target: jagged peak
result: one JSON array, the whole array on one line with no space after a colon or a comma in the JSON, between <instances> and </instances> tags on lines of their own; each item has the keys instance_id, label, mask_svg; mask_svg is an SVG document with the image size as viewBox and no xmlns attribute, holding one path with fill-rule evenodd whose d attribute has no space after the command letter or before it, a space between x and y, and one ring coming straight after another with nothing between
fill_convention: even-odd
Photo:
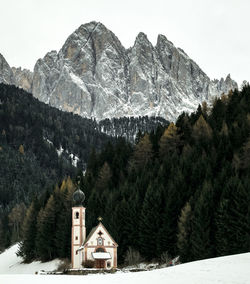
<instances>
[{"instance_id":1,"label":"jagged peak","mask_svg":"<svg viewBox=\"0 0 250 284\"><path fill-rule=\"evenodd\" d=\"M145 42L149 42L149 41L146 34L142 32L138 32L140 33L138 34L135 40L135 43L143 41Z\"/></svg>"},{"instance_id":2,"label":"jagged peak","mask_svg":"<svg viewBox=\"0 0 250 284\"><path fill-rule=\"evenodd\" d=\"M91 22L84 24L81 25L75 32L76 34L81 33L83 32L81 31L88 31L86 32L91 33L96 30L103 32L109 31L110 33L110 31L105 25L100 22L95 21L91 21Z\"/></svg>"},{"instance_id":3,"label":"jagged peak","mask_svg":"<svg viewBox=\"0 0 250 284\"><path fill-rule=\"evenodd\" d=\"M9 66L8 62L7 61L4 56L0 53L0 61L2 61Z\"/></svg>"},{"instance_id":4,"label":"jagged peak","mask_svg":"<svg viewBox=\"0 0 250 284\"><path fill-rule=\"evenodd\" d=\"M173 46L175 45L170 41L169 41L165 35L159 34L157 38L157 42L156 46L158 46L162 44L166 45L164 44L169 44Z\"/></svg>"},{"instance_id":5,"label":"jagged peak","mask_svg":"<svg viewBox=\"0 0 250 284\"><path fill-rule=\"evenodd\" d=\"M11 71L16 72L26 72L31 73L33 72L28 69L20 67L21 66L17 67L14 66L10 68L13 70Z\"/></svg>"},{"instance_id":6,"label":"jagged peak","mask_svg":"<svg viewBox=\"0 0 250 284\"><path fill-rule=\"evenodd\" d=\"M146 34L142 32L140 32L137 36L135 40L133 48L139 46L145 45L153 49L153 46L149 40Z\"/></svg>"}]
</instances>

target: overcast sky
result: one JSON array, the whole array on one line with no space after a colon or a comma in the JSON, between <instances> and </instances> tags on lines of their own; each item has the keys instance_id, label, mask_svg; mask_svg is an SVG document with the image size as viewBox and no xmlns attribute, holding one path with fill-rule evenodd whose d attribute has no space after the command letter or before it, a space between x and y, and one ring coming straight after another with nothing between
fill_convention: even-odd
<instances>
[{"instance_id":1,"label":"overcast sky","mask_svg":"<svg viewBox=\"0 0 250 284\"><path fill-rule=\"evenodd\" d=\"M240 85L243 80L250 80L250 0L0 0L0 51L11 66L19 66L32 70L37 59L42 57L50 50L59 50L69 35L82 24L95 20L101 22L109 29L113 31L125 47L129 47L133 45L136 35L141 31L147 34L150 41L155 45L158 34L163 34L178 47L182 48L201 68L211 79L224 77L229 73Z\"/></svg>"}]
</instances>

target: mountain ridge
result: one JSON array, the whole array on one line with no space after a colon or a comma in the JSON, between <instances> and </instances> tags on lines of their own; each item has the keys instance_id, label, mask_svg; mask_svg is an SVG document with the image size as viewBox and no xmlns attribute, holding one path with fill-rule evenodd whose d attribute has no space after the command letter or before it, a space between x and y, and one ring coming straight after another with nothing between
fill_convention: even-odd
<instances>
[{"instance_id":1,"label":"mountain ridge","mask_svg":"<svg viewBox=\"0 0 250 284\"><path fill-rule=\"evenodd\" d=\"M50 51L36 62L33 73L17 68L9 68L5 63L4 68L0 69L0 82L5 80L32 93L35 97L44 102L63 110L75 113L88 118L95 118L99 120L115 117L148 116L160 116L168 120L175 120L182 111L190 112L195 110L199 104L205 101L210 101L214 97L226 93L231 89L237 88L237 83L228 75L226 79L212 80L201 69L182 49L177 47L163 35L158 35L157 42L154 47L142 31L138 34L132 47L126 49L114 33L98 22L93 22L82 25L69 36L59 51Z\"/></svg>"}]
</instances>

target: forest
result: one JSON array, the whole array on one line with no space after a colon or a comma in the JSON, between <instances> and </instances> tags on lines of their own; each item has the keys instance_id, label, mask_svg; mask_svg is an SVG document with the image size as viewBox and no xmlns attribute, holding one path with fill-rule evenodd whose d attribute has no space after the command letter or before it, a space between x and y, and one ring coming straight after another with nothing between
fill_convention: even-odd
<instances>
[{"instance_id":1,"label":"forest","mask_svg":"<svg viewBox=\"0 0 250 284\"><path fill-rule=\"evenodd\" d=\"M146 131L155 129L160 124L166 124L166 120L145 117L112 119L112 121L106 120L98 123L93 119L87 119L71 113L66 113L41 102L25 91L14 86L0 84L0 203L0 251L21 238L21 227L26 211L34 197L41 198L44 193L53 191L55 185L61 183L64 178L68 176L74 177L86 170L86 165L93 148L98 154L109 141L114 145L119 138L115 137L124 130L128 139L134 140L138 129L140 135ZM120 129L119 133L114 128ZM103 132L109 132L109 136Z\"/></svg>"},{"instance_id":2,"label":"forest","mask_svg":"<svg viewBox=\"0 0 250 284\"><path fill-rule=\"evenodd\" d=\"M19 253L27 262L37 259L44 261L57 257L70 259L72 195L78 181L85 194L86 219L87 233L97 224L97 217L102 215L103 223L118 244L118 263L123 264L127 250L131 248L139 253L145 261L158 260L165 252L171 257L180 256L181 261L184 262L250 251L250 86L246 83L240 91L234 90L215 99L211 107L204 102L193 114L182 113L175 123L171 123L166 127L160 125L153 131L138 135L134 145L122 138L118 138L116 143L108 142L100 152L91 150L85 174L72 177L68 176L55 185L52 192L45 191L39 198L35 197L28 208L22 227L21 242Z\"/></svg>"}]
</instances>

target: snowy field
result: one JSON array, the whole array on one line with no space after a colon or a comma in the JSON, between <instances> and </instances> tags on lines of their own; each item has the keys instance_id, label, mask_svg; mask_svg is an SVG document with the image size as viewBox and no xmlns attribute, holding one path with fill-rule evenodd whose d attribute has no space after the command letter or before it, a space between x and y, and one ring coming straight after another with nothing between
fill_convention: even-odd
<instances>
[{"instance_id":1,"label":"snowy field","mask_svg":"<svg viewBox=\"0 0 250 284\"><path fill-rule=\"evenodd\" d=\"M30 284L60 284L73 283L73 281L82 281L82 283L95 284L141 284L139 283L148 284L220 284L250 284L250 253L241 254L237 255L198 261L167 268L144 272L130 272L126 273L118 272L115 274L108 274L104 275L100 274L96 274L84 276L38 275L30 275L39 270L52 270L56 268L59 262L58 260L47 263L43 263L35 262L31 264L21 264L20 259L15 256L16 245L0 255L0 284L7 284L21 283ZM20 273L28 273L26 274L18 274Z\"/></svg>"}]
</instances>

